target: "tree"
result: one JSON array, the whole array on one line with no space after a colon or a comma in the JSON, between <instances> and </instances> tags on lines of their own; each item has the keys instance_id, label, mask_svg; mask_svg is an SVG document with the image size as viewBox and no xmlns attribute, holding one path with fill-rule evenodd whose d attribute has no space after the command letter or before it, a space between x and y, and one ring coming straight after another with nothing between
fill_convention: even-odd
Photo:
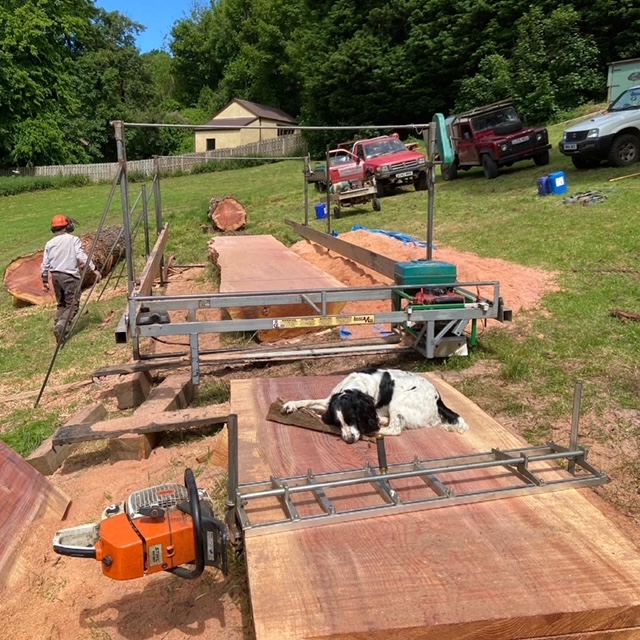
<instances>
[{"instance_id":1,"label":"tree","mask_svg":"<svg viewBox=\"0 0 640 640\"><path fill-rule=\"evenodd\" d=\"M12 163L31 165L40 162L53 164L81 160L86 157L74 124L81 112L81 104L74 93L75 79L73 72L74 63L83 53L95 8L90 0L69 0L63 3L53 0L5 0L0 7L0 164L7 166Z\"/></svg>"}]
</instances>

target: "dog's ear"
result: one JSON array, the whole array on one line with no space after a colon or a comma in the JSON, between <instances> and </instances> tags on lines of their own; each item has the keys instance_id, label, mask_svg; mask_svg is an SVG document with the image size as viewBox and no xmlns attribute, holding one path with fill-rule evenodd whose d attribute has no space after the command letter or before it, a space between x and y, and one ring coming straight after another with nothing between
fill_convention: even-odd
<instances>
[{"instance_id":1,"label":"dog's ear","mask_svg":"<svg viewBox=\"0 0 640 640\"><path fill-rule=\"evenodd\" d=\"M356 426L362 435L370 435L379 430L379 421L374 400L369 395L359 392L353 396L353 405L356 421Z\"/></svg>"},{"instance_id":2,"label":"dog's ear","mask_svg":"<svg viewBox=\"0 0 640 640\"><path fill-rule=\"evenodd\" d=\"M341 426L338 421L336 415L336 410L338 409L340 400L340 394L335 394L331 396L327 410L324 413L321 418L323 423L332 426Z\"/></svg>"}]
</instances>

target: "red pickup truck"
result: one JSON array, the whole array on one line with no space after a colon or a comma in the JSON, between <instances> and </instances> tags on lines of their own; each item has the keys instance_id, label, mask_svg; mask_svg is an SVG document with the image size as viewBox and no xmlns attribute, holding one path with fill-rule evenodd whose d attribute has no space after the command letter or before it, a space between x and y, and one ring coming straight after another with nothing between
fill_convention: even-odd
<instances>
[{"instance_id":1,"label":"red pickup truck","mask_svg":"<svg viewBox=\"0 0 640 640\"><path fill-rule=\"evenodd\" d=\"M363 164L365 173L375 184L378 198L390 192L397 186L413 183L415 190L427 190L426 158L424 154L409 148L395 134L391 136L384 136L356 141L352 147L351 152L360 159Z\"/></svg>"}]
</instances>

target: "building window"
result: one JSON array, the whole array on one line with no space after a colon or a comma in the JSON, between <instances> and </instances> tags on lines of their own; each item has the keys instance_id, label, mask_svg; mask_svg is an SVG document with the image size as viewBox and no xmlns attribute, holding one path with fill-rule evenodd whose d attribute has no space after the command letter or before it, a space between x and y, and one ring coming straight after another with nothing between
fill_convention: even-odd
<instances>
[{"instance_id":1,"label":"building window","mask_svg":"<svg viewBox=\"0 0 640 640\"><path fill-rule=\"evenodd\" d=\"M214 151L216 148L216 139L214 138L207 138L206 141L206 150L209 151Z\"/></svg>"},{"instance_id":2,"label":"building window","mask_svg":"<svg viewBox=\"0 0 640 640\"><path fill-rule=\"evenodd\" d=\"M294 134L295 130L294 129L284 128L278 128L277 133L278 136L285 136Z\"/></svg>"}]
</instances>

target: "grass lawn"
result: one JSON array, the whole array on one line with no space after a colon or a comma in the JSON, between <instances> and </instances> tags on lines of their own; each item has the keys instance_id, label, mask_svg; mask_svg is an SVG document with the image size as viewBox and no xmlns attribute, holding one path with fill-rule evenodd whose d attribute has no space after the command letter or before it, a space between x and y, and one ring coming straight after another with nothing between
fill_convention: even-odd
<instances>
[{"instance_id":1,"label":"grass lawn","mask_svg":"<svg viewBox=\"0 0 640 640\"><path fill-rule=\"evenodd\" d=\"M640 287L638 283L640 176L610 183L608 179L639 171L638 166L622 169L604 167L580 172L556 149L564 126L549 127L553 146L550 166L538 167L528 161L504 170L496 180L485 180L480 168L461 173L456 181L437 180L435 208L435 242L477 254L559 272L562 291L545 297L542 310L528 312L516 331L488 333L471 357L447 363L420 363L420 368L467 367L484 358L498 362L503 387L489 390L478 380L466 381L463 391L477 402L514 416L524 415L532 425L528 436L531 441L543 440L558 417L570 417L573 386L577 379L584 380L583 410L608 419L616 408L637 412L640 323L624 322L610 315L612 307L640 313ZM248 211L247 234L272 234L288 245L298 240L284 219L303 221L304 210L302 162L286 161L251 168L162 179L163 214L171 229L167 252L175 254L178 264L205 263L209 236L201 231L211 197L235 196ZM105 184L21 194L0 199L0 264L3 270L13 258L42 248L50 236L49 222L56 212L78 219L77 234L96 230L111 188ZM13 308L10 294L0 292L0 389L5 395L40 388L53 355L52 307ZM130 348L114 344L113 331L125 306L123 297L91 303L81 320L79 333L61 351L50 382L51 386L86 378L99 366L129 359ZM426 237L426 193L405 189L383 200L382 212L376 213L368 206L348 211L332 223L334 231L345 232L356 224ZM42 406L37 409L27 407L2 411L3 439L25 455L50 433L74 407L52 410ZM537 178L560 169L566 173L570 194L596 190L608 197L606 201L589 206L563 204L563 196L538 197ZM121 224L119 191L107 219L110 224ZM624 416L619 427L632 434L635 422ZM310 189L310 216L314 218L313 205L322 199ZM130 185L132 203L141 189L138 183ZM312 220L313 227L325 229L325 221ZM139 238L136 251L142 262Z\"/></svg>"}]
</instances>

